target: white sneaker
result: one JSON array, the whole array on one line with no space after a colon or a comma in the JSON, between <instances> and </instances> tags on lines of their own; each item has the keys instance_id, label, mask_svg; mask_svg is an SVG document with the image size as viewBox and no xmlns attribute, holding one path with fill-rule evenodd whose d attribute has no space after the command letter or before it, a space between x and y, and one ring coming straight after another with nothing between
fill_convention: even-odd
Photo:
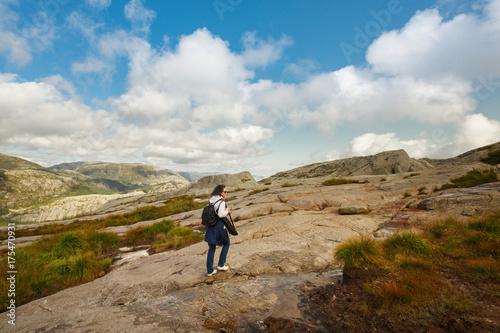
<instances>
[{"instance_id":1,"label":"white sneaker","mask_svg":"<svg viewBox=\"0 0 500 333\"><path fill-rule=\"evenodd\" d=\"M208 278L209 277L217 273L217 271L215 268L212 273L207 274Z\"/></svg>"},{"instance_id":2,"label":"white sneaker","mask_svg":"<svg viewBox=\"0 0 500 333\"><path fill-rule=\"evenodd\" d=\"M217 269L222 271L226 271L230 268L228 266L224 265L223 267L217 266Z\"/></svg>"}]
</instances>

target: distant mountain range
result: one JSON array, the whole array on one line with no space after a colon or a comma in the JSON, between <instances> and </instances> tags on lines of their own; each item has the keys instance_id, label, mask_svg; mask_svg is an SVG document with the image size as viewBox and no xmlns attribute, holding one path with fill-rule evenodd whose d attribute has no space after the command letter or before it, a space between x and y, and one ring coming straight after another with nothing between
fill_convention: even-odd
<instances>
[{"instance_id":1,"label":"distant mountain range","mask_svg":"<svg viewBox=\"0 0 500 333\"><path fill-rule=\"evenodd\" d=\"M38 207L65 197L89 194L113 194L141 190L147 193L156 194L185 188L190 184L204 177L215 174L187 172L176 172L145 164L129 163L111 163L96 161L65 163L46 168L21 158L0 154L0 217L10 209ZM317 163L278 173L268 178L270 180L282 178L292 178L297 179L323 176L340 177L363 175L377 175L421 171L432 168L438 165L479 161L489 158L500 159L500 142L473 150L453 158L439 160L410 158L404 150L391 151L369 156L355 157L327 162Z\"/></svg>"},{"instance_id":2,"label":"distant mountain range","mask_svg":"<svg viewBox=\"0 0 500 333\"><path fill-rule=\"evenodd\" d=\"M186 178L175 172L144 164L93 162L83 162L65 163L46 168L21 158L0 154L0 215L8 208L16 208L41 205L62 197L86 194L109 194L139 190L155 193L173 190L187 186L189 182Z\"/></svg>"}]
</instances>

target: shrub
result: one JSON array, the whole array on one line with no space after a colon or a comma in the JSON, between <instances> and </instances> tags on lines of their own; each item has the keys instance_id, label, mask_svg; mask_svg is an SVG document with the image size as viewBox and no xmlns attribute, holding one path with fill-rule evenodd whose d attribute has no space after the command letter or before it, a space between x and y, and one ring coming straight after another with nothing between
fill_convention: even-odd
<instances>
[{"instance_id":1,"label":"shrub","mask_svg":"<svg viewBox=\"0 0 500 333\"><path fill-rule=\"evenodd\" d=\"M334 255L336 262L341 263L346 267L359 267L367 265L376 264L378 261L379 252L374 240L365 236L358 236L349 239L337 247Z\"/></svg>"}]
</instances>

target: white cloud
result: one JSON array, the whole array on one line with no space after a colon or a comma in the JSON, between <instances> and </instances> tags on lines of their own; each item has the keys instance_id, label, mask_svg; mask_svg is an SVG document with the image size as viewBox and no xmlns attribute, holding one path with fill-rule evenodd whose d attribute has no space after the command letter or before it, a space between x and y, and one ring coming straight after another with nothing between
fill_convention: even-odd
<instances>
[{"instance_id":1,"label":"white cloud","mask_svg":"<svg viewBox=\"0 0 500 333\"><path fill-rule=\"evenodd\" d=\"M125 17L131 21L133 26L133 30L136 34L143 35L148 35L150 32L150 27L152 23L156 16L156 13L153 11L144 7L143 0L132 0L125 6L124 11Z\"/></svg>"},{"instance_id":2,"label":"white cloud","mask_svg":"<svg viewBox=\"0 0 500 333\"><path fill-rule=\"evenodd\" d=\"M100 129L99 122L112 116L103 111L91 113L89 108L81 103L78 97L74 96L74 87L59 76L51 77L39 82L24 82L14 75L0 74L0 126L2 130L0 134L0 144L10 146L28 147L32 149L43 149L53 151L59 154L72 154L74 149L79 148Z\"/></svg>"},{"instance_id":3,"label":"white cloud","mask_svg":"<svg viewBox=\"0 0 500 333\"><path fill-rule=\"evenodd\" d=\"M3 15L0 15L0 54L6 53L8 61L19 67L22 67L30 63L32 59L32 52L45 50L51 46L53 41L56 37L56 29L49 14L42 10L30 15L28 19L21 20L18 14L9 7L10 4L17 5L17 1L2 1L0 4L0 11Z\"/></svg>"},{"instance_id":4,"label":"white cloud","mask_svg":"<svg viewBox=\"0 0 500 333\"><path fill-rule=\"evenodd\" d=\"M474 79L480 76L500 76L500 66L498 60L500 56L500 0L489 0L484 9L484 18L472 13L458 15L446 22L437 9L431 9L416 13L403 29L386 32L371 44L367 51L366 58L376 72L392 75L410 75L416 78L432 78L451 74L468 79Z\"/></svg>"},{"instance_id":5,"label":"white cloud","mask_svg":"<svg viewBox=\"0 0 500 333\"><path fill-rule=\"evenodd\" d=\"M111 4L111 0L86 0L86 2L89 6L100 10L109 7Z\"/></svg>"},{"instance_id":6,"label":"white cloud","mask_svg":"<svg viewBox=\"0 0 500 333\"><path fill-rule=\"evenodd\" d=\"M303 59L295 63L287 64L284 70L284 74L300 80L302 81L306 79L312 75L312 73L318 70L318 66L314 60L310 59Z\"/></svg>"},{"instance_id":7,"label":"white cloud","mask_svg":"<svg viewBox=\"0 0 500 333\"><path fill-rule=\"evenodd\" d=\"M224 124L240 124L245 114L244 104L246 80L253 77L253 73L245 68L242 57L231 52L227 44L217 36L213 36L207 29L199 29L190 35L181 37L175 50L156 54L145 48L133 48L135 53L130 63L131 68L128 78L129 91L118 98L108 101L125 117L132 120L146 121L149 119L154 121L158 117L167 117L178 118L197 123L196 126L205 127L224 126Z\"/></svg>"},{"instance_id":8,"label":"white cloud","mask_svg":"<svg viewBox=\"0 0 500 333\"><path fill-rule=\"evenodd\" d=\"M466 151L500 141L500 121L489 119L482 114L473 114L465 117L459 126L455 134L455 139L453 142L453 148L452 153L456 155Z\"/></svg>"},{"instance_id":9,"label":"white cloud","mask_svg":"<svg viewBox=\"0 0 500 333\"><path fill-rule=\"evenodd\" d=\"M270 88L255 93L256 102L270 114L285 114L293 126L311 126L317 128L325 133L332 131L339 125L346 125L354 127L365 127L379 121L390 122L397 120L409 120L436 125L456 122L473 109L475 104L471 96L473 91L470 82L452 77L445 77L431 81L415 79L409 76L400 76L392 77L378 76L369 71L350 66L334 72L318 74L310 77L307 81L299 84L272 84Z\"/></svg>"},{"instance_id":10,"label":"white cloud","mask_svg":"<svg viewBox=\"0 0 500 333\"><path fill-rule=\"evenodd\" d=\"M242 37L242 41L244 49L242 55L247 66L252 67L265 67L270 64L281 58L284 48L293 44L293 40L288 36L284 35L277 41L270 37L266 41L258 37L255 31L245 33Z\"/></svg>"}]
</instances>

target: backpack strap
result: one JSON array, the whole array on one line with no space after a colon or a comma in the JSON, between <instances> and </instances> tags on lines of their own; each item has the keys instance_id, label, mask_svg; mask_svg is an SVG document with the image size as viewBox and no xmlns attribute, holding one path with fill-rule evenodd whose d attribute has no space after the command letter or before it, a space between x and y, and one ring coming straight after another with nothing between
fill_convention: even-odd
<instances>
[{"instance_id":1,"label":"backpack strap","mask_svg":"<svg viewBox=\"0 0 500 333\"><path fill-rule=\"evenodd\" d=\"M222 198L218 200L214 203L213 204L215 210L215 206L219 201L223 201L223 198ZM216 211L218 217L218 213L216 209ZM219 204L219 208L220 210L220 206Z\"/></svg>"}]
</instances>

